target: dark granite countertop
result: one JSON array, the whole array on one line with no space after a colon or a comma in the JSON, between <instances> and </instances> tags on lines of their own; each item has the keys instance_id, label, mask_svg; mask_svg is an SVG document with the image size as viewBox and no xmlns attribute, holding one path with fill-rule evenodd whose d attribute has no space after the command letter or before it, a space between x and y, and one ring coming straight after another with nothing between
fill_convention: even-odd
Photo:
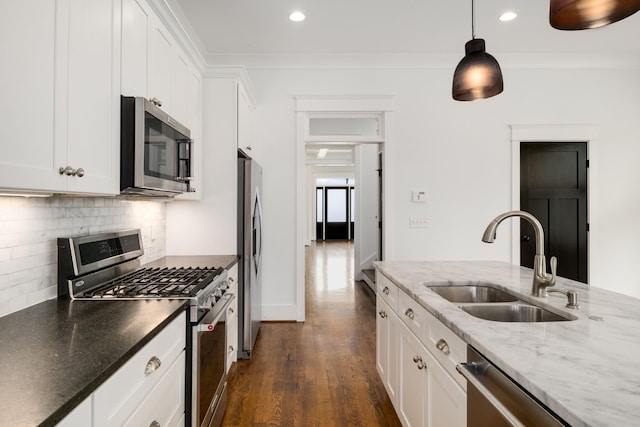
<instances>
[{"instance_id":1,"label":"dark granite countertop","mask_svg":"<svg viewBox=\"0 0 640 427\"><path fill-rule=\"evenodd\" d=\"M174 300L106 301L84 301L50 300L0 318L0 426L23 427L55 425L78 405L160 331L186 307L185 301Z\"/></svg>"},{"instance_id":2,"label":"dark granite countertop","mask_svg":"<svg viewBox=\"0 0 640 427\"><path fill-rule=\"evenodd\" d=\"M157 300L89 301L50 300L0 318L0 426L15 427L54 426L83 401L169 323L185 309L188 303L183 300L161 299ZM215 255L211 256L168 256L146 264L143 267L221 267L229 269L239 261L238 255Z\"/></svg>"}]
</instances>

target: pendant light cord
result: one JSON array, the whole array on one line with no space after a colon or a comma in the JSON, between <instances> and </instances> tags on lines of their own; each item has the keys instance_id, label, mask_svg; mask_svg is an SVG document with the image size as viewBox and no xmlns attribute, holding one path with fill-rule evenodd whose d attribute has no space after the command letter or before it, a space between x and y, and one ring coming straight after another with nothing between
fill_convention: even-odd
<instances>
[{"instance_id":1,"label":"pendant light cord","mask_svg":"<svg viewBox=\"0 0 640 427\"><path fill-rule=\"evenodd\" d=\"M475 39L475 23L474 14L475 16L474 0L472 0L471 16L472 20L472 39Z\"/></svg>"}]
</instances>

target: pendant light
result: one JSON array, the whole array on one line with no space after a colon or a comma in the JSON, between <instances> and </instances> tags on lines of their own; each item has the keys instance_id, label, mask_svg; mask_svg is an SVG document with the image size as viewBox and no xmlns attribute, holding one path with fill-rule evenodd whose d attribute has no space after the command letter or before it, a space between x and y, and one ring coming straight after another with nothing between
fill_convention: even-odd
<instances>
[{"instance_id":1,"label":"pendant light","mask_svg":"<svg viewBox=\"0 0 640 427\"><path fill-rule=\"evenodd\" d=\"M452 94L454 100L463 101L470 101L495 96L503 91L503 81L501 69L496 59L485 51L485 43L484 39L475 39L474 6L474 0L472 0L472 39L465 44L465 55L456 68L453 79Z\"/></svg>"},{"instance_id":2,"label":"pendant light","mask_svg":"<svg viewBox=\"0 0 640 427\"><path fill-rule=\"evenodd\" d=\"M549 20L552 27L562 30L577 30L598 28L623 19L635 13L640 10L640 0L551 0Z\"/></svg>"}]
</instances>

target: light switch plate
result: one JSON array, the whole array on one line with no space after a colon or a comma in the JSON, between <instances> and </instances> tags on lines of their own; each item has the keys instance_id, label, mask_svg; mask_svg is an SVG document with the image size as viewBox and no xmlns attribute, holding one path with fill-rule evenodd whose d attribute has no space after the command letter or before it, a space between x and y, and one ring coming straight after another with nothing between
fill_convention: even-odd
<instances>
[{"instance_id":1,"label":"light switch plate","mask_svg":"<svg viewBox=\"0 0 640 427\"><path fill-rule=\"evenodd\" d=\"M411 217L410 218L410 222L409 227L412 228L428 228L428 221L426 217L423 217L413 216Z\"/></svg>"}]
</instances>

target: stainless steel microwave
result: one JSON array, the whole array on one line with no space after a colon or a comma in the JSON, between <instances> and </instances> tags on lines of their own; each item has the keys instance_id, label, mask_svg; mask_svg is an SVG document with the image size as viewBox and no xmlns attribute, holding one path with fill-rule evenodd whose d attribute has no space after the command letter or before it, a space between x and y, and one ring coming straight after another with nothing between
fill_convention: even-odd
<instances>
[{"instance_id":1,"label":"stainless steel microwave","mask_svg":"<svg viewBox=\"0 0 640 427\"><path fill-rule=\"evenodd\" d=\"M131 195L172 197L181 193L191 191L190 185L192 168L192 142L189 129L179 123L150 101L142 97L133 97L121 96L121 165L120 184L121 194Z\"/></svg>"}]
</instances>

